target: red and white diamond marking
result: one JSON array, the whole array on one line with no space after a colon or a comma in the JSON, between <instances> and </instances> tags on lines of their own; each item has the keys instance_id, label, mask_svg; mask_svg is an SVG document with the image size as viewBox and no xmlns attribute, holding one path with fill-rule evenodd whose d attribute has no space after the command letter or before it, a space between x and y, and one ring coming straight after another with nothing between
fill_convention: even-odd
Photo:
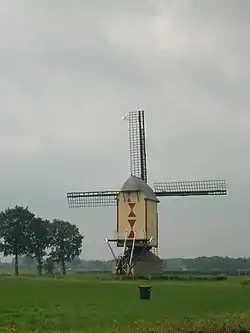
<instances>
[{"instance_id":1,"label":"red and white diamond marking","mask_svg":"<svg viewBox=\"0 0 250 333\"><path fill-rule=\"evenodd\" d=\"M130 207L130 211L128 215L128 222L130 226L131 229L129 234L128 237L129 238L133 238L135 237L135 233L133 229L136 222L136 215L134 211L135 205L137 204L133 203L128 203L129 207ZM132 218L134 219L129 219Z\"/></svg>"}]
</instances>

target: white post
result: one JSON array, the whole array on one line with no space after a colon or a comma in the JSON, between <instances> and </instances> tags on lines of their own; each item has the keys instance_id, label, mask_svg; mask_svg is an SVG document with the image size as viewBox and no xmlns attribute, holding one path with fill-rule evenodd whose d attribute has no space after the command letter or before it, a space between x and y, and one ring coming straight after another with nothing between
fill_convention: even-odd
<instances>
[{"instance_id":1,"label":"white post","mask_svg":"<svg viewBox=\"0 0 250 333\"><path fill-rule=\"evenodd\" d=\"M107 238L103 238L105 239L105 241L109 247L110 250L115 260L117 260L117 259L113 250Z\"/></svg>"},{"instance_id":2,"label":"white post","mask_svg":"<svg viewBox=\"0 0 250 333\"><path fill-rule=\"evenodd\" d=\"M129 263L129 267L131 267L133 256L134 248L135 246L136 232L134 232L134 236L131 250L130 258Z\"/></svg>"},{"instance_id":3,"label":"white post","mask_svg":"<svg viewBox=\"0 0 250 333\"><path fill-rule=\"evenodd\" d=\"M128 235L127 228L126 231L124 240L124 244L122 256L124 256L126 248L127 237Z\"/></svg>"}]
</instances>

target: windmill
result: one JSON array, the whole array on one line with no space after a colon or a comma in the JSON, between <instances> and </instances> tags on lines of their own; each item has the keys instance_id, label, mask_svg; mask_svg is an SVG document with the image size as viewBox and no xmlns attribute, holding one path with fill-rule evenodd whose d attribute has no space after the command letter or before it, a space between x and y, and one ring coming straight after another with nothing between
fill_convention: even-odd
<instances>
[{"instance_id":1,"label":"windmill","mask_svg":"<svg viewBox=\"0 0 250 333\"><path fill-rule=\"evenodd\" d=\"M158 182L154 183L154 190L147 184L147 173L146 152L145 131L144 110L130 112L125 116L128 121L129 137L130 163L130 169L131 175L124 184L120 190L109 190L85 192L73 192L67 193L68 204L70 208L85 207L99 207L116 206L117 217L116 220L116 236L112 239L105 239L114 258L114 271L118 274L124 275L131 274L137 275L156 274L162 273L163 267L163 263L158 256L158 209L159 197L180 196L227 195L226 183L225 180L213 180L170 182ZM122 254L117 258L111 246L110 242L115 242L117 246L123 248Z\"/></svg>"}]
</instances>

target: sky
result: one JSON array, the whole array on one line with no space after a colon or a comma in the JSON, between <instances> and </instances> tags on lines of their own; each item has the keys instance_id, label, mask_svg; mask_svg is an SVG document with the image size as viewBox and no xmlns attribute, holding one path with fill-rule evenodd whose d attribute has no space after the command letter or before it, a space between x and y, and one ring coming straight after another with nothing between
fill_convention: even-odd
<instances>
[{"instance_id":1,"label":"sky","mask_svg":"<svg viewBox=\"0 0 250 333\"><path fill-rule=\"evenodd\" d=\"M206 255L250 256L250 207L249 203L250 137L250 67L250 2L246 0L150 0L125 1L109 0L42 0L0 0L0 183L0 210L16 205L27 206L40 217L66 219L77 225L84 236L82 257L86 259L112 259L103 237L113 237L116 221L115 208L68 209L66 195L67 191L119 189L129 176L128 124L120 119L126 112L145 109L148 171L149 182L180 180L227 179L228 197L161 198L159 209L159 252L161 257L190 257Z\"/></svg>"}]
</instances>

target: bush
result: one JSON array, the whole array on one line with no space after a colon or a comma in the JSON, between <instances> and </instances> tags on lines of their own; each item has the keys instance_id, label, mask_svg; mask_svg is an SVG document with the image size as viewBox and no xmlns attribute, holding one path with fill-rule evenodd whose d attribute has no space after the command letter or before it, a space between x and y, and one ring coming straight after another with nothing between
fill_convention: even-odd
<instances>
[{"instance_id":1,"label":"bush","mask_svg":"<svg viewBox=\"0 0 250 333\"><path fill-rule=\"evenodd\" d=\"M244 278L246 279L242 279L240 282L242 286L246 286L250 285L250 279L248 278Z\"/></svg>"}]
</instances>

